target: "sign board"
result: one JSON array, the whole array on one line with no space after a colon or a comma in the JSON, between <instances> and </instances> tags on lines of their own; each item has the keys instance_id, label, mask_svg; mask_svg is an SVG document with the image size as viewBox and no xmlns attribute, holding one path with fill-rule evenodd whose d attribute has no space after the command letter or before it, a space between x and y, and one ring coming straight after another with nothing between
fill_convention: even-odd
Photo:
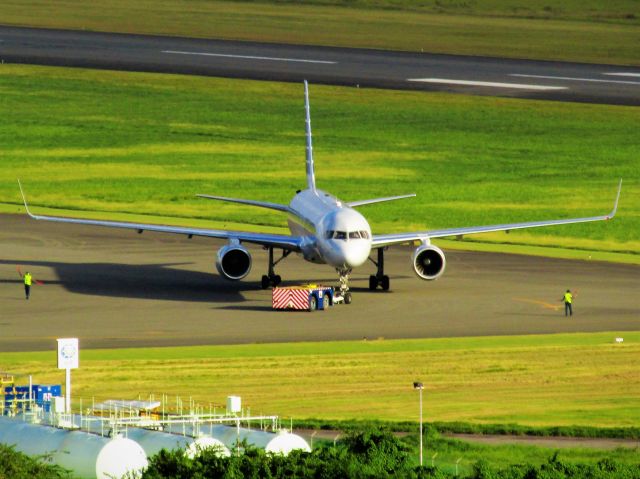
<instances>
[{"instance_id":1,"label":"sign board","mask_svg":"<svg viewBox=\"0 0 640 479\"><path fill-rule=\"evenodd\" d=\"M58 345L58 369L74 369L79 367L79 353L78 338L66 338L62 339L57 339Z\"/></svg>"}]
</instances>

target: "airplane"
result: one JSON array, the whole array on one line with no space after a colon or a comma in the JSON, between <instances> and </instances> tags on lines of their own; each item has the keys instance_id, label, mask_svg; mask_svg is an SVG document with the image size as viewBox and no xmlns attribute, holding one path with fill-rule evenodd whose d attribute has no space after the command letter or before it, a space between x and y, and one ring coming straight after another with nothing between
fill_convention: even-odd
<instances>
[{"instance_id":1,"label":"airplane","mask_svg":"<svg viewBox=\"0 0 640 479\"><path fill-rule=\"evenodd\" d=\"M276 210L287 214L290 235L286 235L155 225L149 224L35 215L30 212L22 186L18 181L27 214L33 219L66 223L131 229L141 233L145 231L207 237L225 239L229 242L217 251L216 267L221 276L229 280L241 280L249 274L252 266L252 256L243 243L259 244L268 250L268 273L262 276L261 285L263 289L281 284L281 277L275 273L275 266L292 252L300 253L306 261L332 266L338 272L341 294L348 305L352 300L348 284L351 271L369 260L377 267L376 274L369 277L369 290L389 290L391 281L384 271L384 250L393 245L419 243L411 258L413 268L417 276L424 280L435 280L444 273L446 262L444 251L431 243L432 239L446 237L461 237L474 234L586 222L609 220L615 216L621 191L621 179L613 208L609 214L590 217L442 229L414 232L386 234L373 234L369 223L356 207L417 196L412 194L353 201L343 201L316 187L312 142L308 82L304 80L306 152L306 189L298 190L289 205L212 195L198 194L197 197ZM282 257L274 261L274 249L282 249ZM370 258L373 250L377 250L377 259Z\"/></svg>"}]
</instances>

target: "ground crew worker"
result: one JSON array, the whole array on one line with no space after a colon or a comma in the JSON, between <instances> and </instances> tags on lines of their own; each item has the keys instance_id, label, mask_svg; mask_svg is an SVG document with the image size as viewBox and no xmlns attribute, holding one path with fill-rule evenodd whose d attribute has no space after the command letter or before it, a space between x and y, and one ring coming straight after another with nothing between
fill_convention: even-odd
<instances>
[{"instance_id":1,"label":"ground crew worker","mask_svg":"<svg viewBox=\"0 0 640 479\"><path fill-rule=\"evenodd\" d=\"M26 272L24 276L24 282L26 298L28 301L30 294L30 290L32 283L32 275L28 272Z\"/></svg>"},{"instance_id":2,"label":"ground crew worker","mask_svg":"<svg viewBox=\"0 0 640 479\"><path fill-rule=\"evenodd\" d=\"M564 293L563 299L560 300L564 302L565 308L565 316L572 316L572 304L573 296L568 288L565 294Z\"/></svg>"}]
</instances>

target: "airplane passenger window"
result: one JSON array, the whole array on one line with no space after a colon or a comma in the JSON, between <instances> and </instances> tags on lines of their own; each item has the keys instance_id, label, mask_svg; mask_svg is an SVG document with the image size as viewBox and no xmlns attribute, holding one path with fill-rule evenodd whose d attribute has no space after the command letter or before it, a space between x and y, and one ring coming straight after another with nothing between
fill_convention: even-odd
<instances>
[{"instance_id":1,"label":"airplane passenger window","mask_svg":"<svg viewBox=\"0 0 640 479\"><path fill-rule=\"evenodd\" d=\"M349 238L352 239L359 239L361 237L359 232L355 231L351 232L349 232Z\"/></svg>"},{"instance_id":2,"label":"airplane passenger window","mask_svg":"<svg viewBox=\"0 0 640 479\"><path fill-rule=\"evenodd\" d=\"M347 238L346 232L342 231L336 231L334 237L336 239L346 240Z\"/></svg>"}]
</instances>

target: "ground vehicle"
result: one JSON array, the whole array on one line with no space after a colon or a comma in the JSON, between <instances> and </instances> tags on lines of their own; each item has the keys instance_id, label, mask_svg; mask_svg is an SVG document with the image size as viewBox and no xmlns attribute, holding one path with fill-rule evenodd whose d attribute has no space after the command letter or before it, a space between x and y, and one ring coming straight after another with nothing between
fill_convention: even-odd
<instances>
[{"instance_id":1,"label":"ground vehicle","mask_svg":"<svg viewBox=\"0 0 640 479\"><path fill-rule=\"evenodd\" d=\"M276 287L272 289L272 305L273 309L283 309L306 310L310 311L327 309L335 303L344 301L343 297L336 295L333 287L313 284L308 285L281 287Z\"/></svg>"}]
</instances>

